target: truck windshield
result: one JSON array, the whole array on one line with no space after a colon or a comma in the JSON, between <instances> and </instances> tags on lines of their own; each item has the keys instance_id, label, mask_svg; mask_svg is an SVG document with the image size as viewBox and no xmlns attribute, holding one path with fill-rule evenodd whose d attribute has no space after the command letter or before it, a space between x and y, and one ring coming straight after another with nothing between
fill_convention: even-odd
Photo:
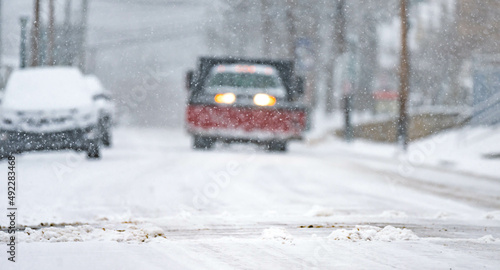
<instances>
[{"instance_id":1,"label":"truck windshield","mask_svg":"<svg viewBox=\"0 0 500 270\"><path fill-rule=\"evenodd\" d=\"M211 76L207 82L207 86L211 87L224 86L228 87L245 88L277 88L281 86L279 79L275 76L267 75L263 74L247 73L240 73L222 72L220 73L216 73Z\"/></svg>"}]
</instances>

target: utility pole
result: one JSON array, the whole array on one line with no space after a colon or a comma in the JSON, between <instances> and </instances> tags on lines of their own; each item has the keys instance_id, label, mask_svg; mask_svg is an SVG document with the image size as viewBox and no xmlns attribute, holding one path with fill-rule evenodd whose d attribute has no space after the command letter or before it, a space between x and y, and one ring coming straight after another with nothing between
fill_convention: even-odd
<instances>
[{"instance_id":1,"label":"utility pole","mask_svg":"<svg viewBox=\"0 0 500 270\"><path fill-rule=\"evenodd\" d=\"M328 73L328 77L326 93L326 104L325 108L327 113L329 114L333 112L335 106L334 95L334 81L335 71L337 59L342 59L340 56L344 55L346 51L346 40L345 42L346 24L345 14L344 12L345 0L338 0L333 2L333 7L334 11L332 12L330 17L332 24L332 38L331 36L332 50L329 58Z\"/></svg>"},{"instance_id":2,"label":"utility pole","mask_svg":"<svg viewBox=\"0 0 500 270\"><path fill-rule=\"evenodd\" d=\"M263 43L262 44L263 56L267 58L270 57L270 50L271 28L272 24L271 19L269 12L270 6L269 0L261 0L261 5L262 27L262 32L263 40L262 38Z\"/></svg>"},{"instance_id":3,"label":"utility pole","mask_svg":"<svg viewBox=\"0 0 500 270\"><path fill-rule=\"evenodd\" d=\"M64 33L64 38L66 42L62 48L61 55L61 60L63 65L72 66L74 62L75 54L74 49L75 51L75 34L70 30L74 29L72 27L71 13L72 9L72 0L66 0L64 11L65 15L64 16L64 27L63 25Z\"/></svg>"},{"instance_id":4,"label":"utility pole","mask_svg":"<svg viewBox=\"0 0 500 270\"><path fill-rule=\"evenodd\" d=\"M66 0L66 2L64 10L65 15L64 22L65 26L69 26L71 23L71 16L72 4L72 0Z\"/></svg>"},{"instance_id":5,"label":"utility pole","mask_svg":"<svg viewBox=\"0 0 500 270\"><path fill-rule=\"evenodd\" d=\"M329 16L328 17L330 21L330 39L329 37L331 47L328 56L328 61L326 65L327 70L326 71L326 75L327 79L325 95L325 113L329 114L333 113L334 109L334 78L335 74L336 44L335 40L336 38L336 31L335 22L336 16L335 16L337 8L335 2L332 1L332 7L328 6L328 9L333 8L328 12Z\"/></svg>"},{"instance_id":6,"label":"utility pole","mask_svg":"<svg viewBox=\"0 0 500 270\"><path fill-rule=\"evenodd\" d=\"M88 0L82 0L81 13L81 19L80 26L81 24L80 42L79 63L79 67L81 71L85 73L86 67L86 37L88 18Z\"/></svg>"},{"instance_id":7,"label":"utility pole","mask_svg":"<svg viewBox=\"0 0 500 270\"><path fill-rule=\"evenodd\" d=\"M398 135L398 140L401 145L403 150L406 151L408 146L409 141L408 136L408 126L407 103L409 88L409 77L410 65L409 61L408 40L407 41L408 35L408 5L407 0L400 0L401 31L401 43L402 45L400 59L400 74L399 104Z\"/></svg>"},{"instance_id":8,"label":"utility pole","mask_svg":"<svg viewBox=\"0 0 500 270\"><path fill-rule=\"evenodd\" d=\"M55 20L54 15L55 17L54 4L54 0L49 0L49 16L48 37L49 41L48 52L48 65L51 66L55 65L55 61L54 57L55 53L55 28L54 30L55 24Z\"/></svg>"},{"instance_id":9,"label":"utility pole","mask_svg":"<svg viewBox=\"0 0 500 270\"><path fill-rule=\"evenodd\" d=\"M339 55L343 55L346 51L346 28L345 7L345 0L338 0L336 12L336 23L337 27L335 33L336 31L336 35L338 50Z\"/></svg>"},{"instance_id":10,"label":"utility pole","mask_svg":"<svg viewBox=\"0 0 500 270\"><path fill-rule=\"evenodd\" d=\"M0 0L0 68L2 65L2 58L3 46L2 41L3 43L2 34L2 28L3 24L2 19L2 0Z\"/></svg>"},{"instance_id":11,"label":"utility pole","mask_svg":"<svg viewBox=\"0 0 500 270\"><path fill-rule=\"evenodd\" d=\"M23 15L20 19L21 29L20 48L20 68L24 68L26 67L28 63L27 58L27 31L28 17Z\"/></svg>"},{"instance_id":12,"label":"utility pole","mask_svg":"<svg viewBox=\"0 0 500 270\"><path fill-rule=\"evenodd\" d=\"M31 33L31 62L30 66L35 67L39 65L39 50L40 28L40 0L34 0L34 16L33 27Z\"/></svg>"},{"instance_id":13,"label":"utility pole","mask_svg":"<svg viewBox=\"0 0 500 270\"><path fill-rule=\"evenodd\" d=\"M292 0L287 0L286 3L286 18L288 37L289 38L288 43L288 57L292 59L296 64L296 46L297 30L295 25L295 21L294 12L296 3Z\"/></svg>"},{"instance_id":14,"label":"utility pole","mask_svg":"<svg viewBox=\"0 0 500 270\"><path fill-rule=\"evenodd\" d=\"M351 141L354 136L351 120L352 104L352 95L354 84L354 61L352 52L348 53L348 49L346 37L346 27L345 4L345 0L338 0L336 10L336 27L335 36L337 43L337 49L340 60L342 63L342 72L341 87L343 87L344 123L345 124L344 131L344 138L347 142ZM354 49L354 45L352 44L351 48Z\"/></svg>"}]
</instances>

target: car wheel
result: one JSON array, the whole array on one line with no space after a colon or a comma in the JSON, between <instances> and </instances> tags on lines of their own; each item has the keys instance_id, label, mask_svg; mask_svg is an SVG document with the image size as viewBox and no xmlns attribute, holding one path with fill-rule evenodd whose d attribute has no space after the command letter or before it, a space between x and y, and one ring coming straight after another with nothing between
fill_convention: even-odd
<instances>
[{"instance_id":1,"label":"car wheel","mask_svg":"<svg viewBox=\"0 0 500 270\"><path fill-rule=\"evenodd\" d=\"M194 149L198 149L207 150L212 148L215 143L216 139L208 137L202 136L194 136L194 140L193 147Z\"/></svg>"},{"instance_id":2,"label":"car wheel","mask_svg":"<svg viewBox=\"0 0 500 270\"><path fill-rule=\"evenodd\" d=\"M272 141L267 144L267 150L273 152L286 152L287 150L287 141Z\"/></svg>"},{"instance_id":3,"label":"car wheel","mask_svg":"<svg viewBox=\"0 0 500 270\"><path fill-rule=\"evenodd\" d=\"M4 159L7 159L10 155L11 154L4 153L0 153L0 161Z\"/></svg>"},{"instance_id":4,"label":"car wheel","mask_svg":"<svg viewBox=\"0 0 500 270\"><path fill-rule=\"evenodd\" d=\"M111 137L111 133L109 129L107 129L103 132L102 141L103 145L107 147L111 147L112 143Z\"/></svg>"},{"instance_id":5,"label":"car wheel","mask_svg":"<svg viewBox=\"0 0 500 270\"><path fill-rule=\"evenodd\" d=\"M100 157L100 147L98 142L91 142L87 150L87 158L90 159L99 159Z\"/></svg>"}]
</instances>

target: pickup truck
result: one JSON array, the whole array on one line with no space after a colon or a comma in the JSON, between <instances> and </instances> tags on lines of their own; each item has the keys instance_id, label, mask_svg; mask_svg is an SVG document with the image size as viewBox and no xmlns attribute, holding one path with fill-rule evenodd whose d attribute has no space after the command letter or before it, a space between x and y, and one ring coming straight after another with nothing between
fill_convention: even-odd
<instances>
[{"instance_id":1,"label":"pickup truck","mask_svg":"<svg viewBox=\"0 0 500 270\"><path fill-rule=\"evenodd\" d=\"M263 145L270 151L286 151L288 141L293 140L301 140L306 127L307 115L307 109L301 101L304 92L302 78L295 75L293 62L286 60L268 60L233 58L224 58L202 57L199 61L198 70L188 72L186 78L186 86L189 92L186 113L186 126L188 133L193 136L193 149L211 149L217 141L229 143L234 142L248 142Z\"/></svg>"}]
</instances>

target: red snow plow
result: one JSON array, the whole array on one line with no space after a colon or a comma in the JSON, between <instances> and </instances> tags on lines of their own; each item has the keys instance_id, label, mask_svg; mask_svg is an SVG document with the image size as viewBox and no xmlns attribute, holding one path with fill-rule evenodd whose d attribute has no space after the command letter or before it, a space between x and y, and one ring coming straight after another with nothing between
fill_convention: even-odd
<instances>
[{"instance_id":1,"label":"red snow plow","mask_svg":"<svg viewBox=\"0 0 500 270\"><path fill-rule=\"evenodd\" d=\"M216 141L231 142L249 142L266 145L270 151L286 151L288 141L301 139L306 126L307 114L307 109L300 100L303 94L303 80L294 74L292 61L244 59L234 58L199 58L199 70L188 72L186 82L189 94L186 116L186 129L194 138L193 149L210 149Z\"/></svg>"}]
</instances>

